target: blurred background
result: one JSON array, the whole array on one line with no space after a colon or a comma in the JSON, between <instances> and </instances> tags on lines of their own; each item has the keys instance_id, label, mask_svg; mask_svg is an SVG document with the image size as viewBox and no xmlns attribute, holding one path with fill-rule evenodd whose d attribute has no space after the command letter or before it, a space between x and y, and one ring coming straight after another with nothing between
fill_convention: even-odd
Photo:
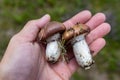
<instances>
[{"instance_id":1,"label":"blurred background","mask_svg":"<svg viewBox=\"0 0 120 80\"><path fill-rule=\"evenodd\" d=\"M107 18L107 22L109 22L110 23L112 27L112 31L105 37L107 42L107 43L104 49L101 50L98 55L94 58L96 62L92 69L87 71L80 69L72 76L71 80L120 80L120 25L119 27L120 23L120 0L0 0L0 59L1 59L7 46L10 39L14 34L20 31L23 27L27 21L39 18L43 16L43 15L47 13L51 15L52 20L60 21L62 22L68 19L80 11L84 10L85 9L89 10L94 14L97 12L102 12L106 14Z\"/></svg>"}]
</instances>

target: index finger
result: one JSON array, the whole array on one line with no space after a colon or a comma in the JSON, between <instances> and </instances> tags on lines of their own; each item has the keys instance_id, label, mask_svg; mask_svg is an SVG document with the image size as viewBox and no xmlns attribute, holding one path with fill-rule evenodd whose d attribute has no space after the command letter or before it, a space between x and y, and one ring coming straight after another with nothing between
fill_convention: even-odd
<instances>
[{"instance_id":1,"label":"index finger","mask_svg":"<svg viewBox=\"0 0 120 80\"><path fill-rule=\"evenodd\" d=\"M86 10L85 10L81 12L80 12L68 20L63 23L66 27L68 29L77 23L84 23L88 21L91 17L92 15L90 11Z\"/></svg>"}]
</instances>

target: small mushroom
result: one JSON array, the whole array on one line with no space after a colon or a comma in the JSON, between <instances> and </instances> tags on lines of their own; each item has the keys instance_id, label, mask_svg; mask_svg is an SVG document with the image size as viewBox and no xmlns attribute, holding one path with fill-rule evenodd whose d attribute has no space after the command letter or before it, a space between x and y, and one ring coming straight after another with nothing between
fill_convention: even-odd
<instances>
[{"instance_id":1,"label":"small mushroom","mask_svg":"<svg viewBox=\"0 0 120 80\"><path fill-rule=\"evenodd\" d=\"M52 21L53 22L49 22L46 26L42 28L39 34L39 40L47 42L46 51L46 57L47 61L49 61L53 63L57 61L59 59L61 51L60 44L59 45L61 37L61 33L65 30L65 26L61 23L60 22Z\"/></svg>"},{"instance_id":2,"label":"small mushroom","mask_svg":"<svg viewBox=\"0 0 120 80\"><path fill-rule=\"evenodd\" d=\"M91 55L88 45L86 42L85 37L90 31L89 27L87 25L81 24L75 24L77 25L73 26L73 28L71 28L65 31L62 36L62 40L68 41L72 44L73 48L73 50L76 60L81 67L85 69L90 69L91 66L94 62Z\"/></svg>"}]
</instances>

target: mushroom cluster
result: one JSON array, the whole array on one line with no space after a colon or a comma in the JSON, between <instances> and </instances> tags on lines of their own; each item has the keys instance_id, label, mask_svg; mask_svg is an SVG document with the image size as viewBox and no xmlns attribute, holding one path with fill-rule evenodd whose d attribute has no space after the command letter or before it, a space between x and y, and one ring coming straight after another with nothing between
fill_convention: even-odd
<instances>
[{"instance_id":1,"label":"mushroom cluster","mask_svg":"<svg viewBox=\"0 0 120 80\"><path fill-rule=\"evenodd\" d=\"M89 27L87 25L83 24L79 24L79 23L75 25L71 28L67 30L66 29L64 25L64 24L61 23L56 21L51 21L53 22L49 22L46 26L42 28L39 34L39 40L42 41L46 42L47 43L46 50L46 57L47 61L49 61L53 63L55 63L60 58L61 54L66 52L66 50L64 46L67 44L65 43L69 43L71 44L73 48L73 52L75 56L77 62L81 67L85 69L89 69L94 62L91 55L90 50L87 43L86 42L85 37L90 31Z\"/></svg>"}]
</instances>

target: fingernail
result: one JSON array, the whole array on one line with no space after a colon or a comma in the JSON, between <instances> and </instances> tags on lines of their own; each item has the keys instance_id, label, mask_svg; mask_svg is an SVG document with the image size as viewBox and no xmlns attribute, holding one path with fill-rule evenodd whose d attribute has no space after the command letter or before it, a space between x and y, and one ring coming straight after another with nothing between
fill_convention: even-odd
<instances>
[{"instance_id":1,"label":"fingernail","mask_svg":"<svg viewBox=\"0 0 120 80\"><path fill-rule=\"evenodd\" d=\"M50 18L50 15L49 14L45 14L41 19L46 19Z\"/></svg>"}]
</instances>

